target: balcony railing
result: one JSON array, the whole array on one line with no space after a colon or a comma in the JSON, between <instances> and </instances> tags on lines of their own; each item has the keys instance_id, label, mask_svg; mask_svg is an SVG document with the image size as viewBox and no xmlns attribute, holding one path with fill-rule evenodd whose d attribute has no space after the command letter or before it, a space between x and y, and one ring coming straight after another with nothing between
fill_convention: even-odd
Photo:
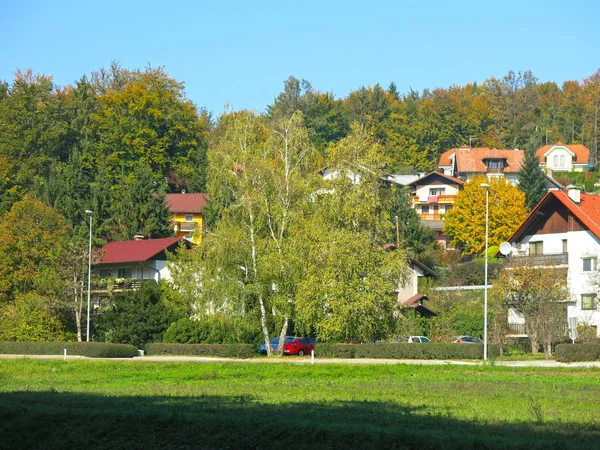
<instances>
[{"instance_id":1,"label":"balcony railing","mask_svg":"<svg viewBox=\"0 0 600 450\"><path fill-rule=\"evenodd\" d=\"M413 203L421 203L425 204L434 203L454 203L456 199L457 195L443 195L431 196L426 196L421 197L417 196L413 196ZM435 197L435 201L433 201L432 197Z\"/></svg>"},{"instance_id":2,"label":"balcony railing","mask_svg":"<svg viewBox=\"0 0 600 450\"><path fill-rule=\"evenodd\" d=\"M487 168L487 173L504 173L504 168Z\"/></svg>"},{"instance_id":3,"label":"balcony railing","mask_svg":"<svg viewBox=\"0 0 600 450\"><path fill-rule=\"evenodd\" d=\"M91 290L92 293L109 293L107 292L116 293L121 292L129 290L134 290L139 288L144 280L140 279L128 279L124 281L119 283L113 282L109 279L104 279L107 281L98 286L93 286Z\"/></svg>"},{"instance_id":4,"label":"balcony railing","mask_svg":"<svg viewBox=\"0 0 600 450\"><path fill-rule=\"evenodd\" d=\"M193 232L197 230L198 228L198 224L194 222L174 222L174 226L176 231L187 232Z\"/></svg>"},{"instance_id":5,"label":"balcony railing","mask_svg":"<svg viewBox=\"0 0 600 450\"><path fill-rule=\"evenodd\" d=\"M440 213L431 213L429 214L419 214L419 219L422 220L426 221L429 220L441 220L442 218Z\"/></svg>"},{"instance_id":6,"label":"balcony railing","mask_svg":"<svg viewBox=\"0 0 600 450\"><path fill-rule=\"evenodd\" d=\"M508 324L507 333L505 333L509 336L527 336L525 324L515 323L510 323Z\"/></svg>"},{"instance_id":7,"label":"balcony railing","mask_svg":"<svg viewBox=\"0 0 600 450\"><path fill-rule=\"evenodd\" d=\"M558 254L538 254L523 256L511 256L507 258L507 265L509 266L525 265L525 264L533 266L568 266L568 253L560 253Z\"/></svg>"}]
</instances>

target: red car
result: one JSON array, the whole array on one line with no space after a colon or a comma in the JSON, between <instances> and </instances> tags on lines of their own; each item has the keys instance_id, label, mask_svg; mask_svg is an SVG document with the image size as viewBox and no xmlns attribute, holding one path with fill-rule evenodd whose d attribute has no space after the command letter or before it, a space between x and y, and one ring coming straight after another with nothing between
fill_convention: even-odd
<instances>
[{"instance_id":1,"label":"red car","mask_svg":"<svg viewBox=\"0 0 600 450\"><path fill-rule=\"evenodd\" d=\"M316 343L316 339L308 337L298 337L291 339L287 339L284 343L283 353L286 355L294 355L303 356L311 353L312 350L314 350Z\"/></svg>"}]
</instances>

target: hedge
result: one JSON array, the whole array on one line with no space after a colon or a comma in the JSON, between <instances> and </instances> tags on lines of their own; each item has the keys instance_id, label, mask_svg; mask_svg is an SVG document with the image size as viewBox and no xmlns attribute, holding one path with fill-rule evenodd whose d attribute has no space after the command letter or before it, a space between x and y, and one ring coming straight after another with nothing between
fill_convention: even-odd
<instances>
[{"instance_id":1,"label":"hedge","mask_svg":"<svg viewBox=\"0 0 600 450\"><path fill-rule=\"evenodd\" d=\"M97 342L0 342L0 354L44 355L63 355L65 347L67 350L67 355L72 355L83 356L93 358L131 358L138 355L138 350L134 345Z\"/></svg>"},{"instance_id":2,"label":"hedge","mask_svg":"<svg viewBox=\"0 0 600 450\"><path fill-rule=\"evenodd\" d=\"M381 343L379 344L319 344L315 350L315 355L321 357L344 358L375 358L398 359L483 359L483 344L457 344L451 343L447 344L439 343L416 344L412 343ZM495 358L499 356L499 349L497 345L488 345L488 357Z\"/></svg>"},{"instance_id":3,"label":"hedge","mask_svg":"<svg viewBox=\"0 0 600 450\"><path fill-rule=\"evenodd\" d=\"M600 344L558 344L555 348L555 357L556 361L563 362L592 361L600 360Z\"/></svg>"},{"instance_id":4,"label":"hedge","mask_svg":"<svg viewBox=\"0 0 600 450\"><path fill-rule=\"evenodd\" d=\"M255 353L255 346L248 344L185 344L163 343L151 343L145 345L146 355L158 355L201 356L224 357L228 357L247 358L252 357Z\"/></svg>"}]
</instances>

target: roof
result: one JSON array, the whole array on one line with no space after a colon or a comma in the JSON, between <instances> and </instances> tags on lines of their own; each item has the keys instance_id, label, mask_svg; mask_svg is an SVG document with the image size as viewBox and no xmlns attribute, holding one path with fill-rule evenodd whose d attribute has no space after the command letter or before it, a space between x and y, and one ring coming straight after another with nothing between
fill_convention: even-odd
<instances>
[{"instance_id":1,"label":"roof","mask_svg":"<svg viewBox=\"0 0 600 450\"><path fill-rule=\"evenodd\" d=\"M203 209L207 204L208 198L208 194L198 193L200 194L185 193L180 194L166 194L166 203L171 213L201 213Z\"/></svg>"},{"instance_id":2,"label":"roof","mask_svg":"<svg viewBox=\"0 0 600 450\"><path fill-rule=\"evenodd\" d=\"M588 164L590 155L590 150L586 146L579 144L572 144L566 145L561 142L557 142L557 143L540 147L536 152L536 155L541 163L545 163L545 157L548 152L554 147L565 147L576 156L575 161L578 164Z\"/></svg>"},{"instance_id":3,"label":"roof","mask_svg":"<svg viewBox=\"0 0 600 450\"><path fill-rule=\"evenodd\" d=\"M423 294L417 294L407 299L403 302L403 305L411 307L416 307L420 305L423 300L427 300L429 299L427 295Z\"/></svg>"},{"instance_id":4,"label":"roof","mask_svg":"<svg viewBox=\"0 0 600 450\"><path fill-rule=\"evenodd\" d=\"M505 173L517 173L524 159L524 151L516 149L515 150L505 149L491 149L486 147L476 148L461 147L460 149L454 148L441 154L439 162L439 166L445 166L452 165L451 155L454 155L457 163L457 173L486 173L487 169L482 160L490 158L506 160L507 165L503 168Z\"/></svg>"},{"instance_id":5,"label":"roof","mask_svg":"<svg viewBox=\"0 0 600 450\"><path fill-rule=\"evenodd\" d=\"M446 179L450 182L453 183L461 185L459 186L464 186L465 182L463 180L438 172L431 172L414 181L410 183L409 182L409 186L420 184L426 179L436 175Z\"/></svg>"},{"instance_id":6,"label":"roof","mask_svg":"<svg viewBox=\"0 0 600 450\"><path fill-rule=\"evenodd\" d=\"M414 258L410 258L410 263L422 269L425 274L431 276L436 277L437 275L434 271L427 266L416 259Z\"/></svg>"},{"instance_id":7,"label":"roof","mask_svg":"<svg viewBox=\"0 0 600 450\"><path fill-rule=\"evenodd\" d=\"M600 239L600 195L596 194L580 193L580 203L575 203L568 195L568 191L564 190L550 190L540 201L523 222L511 236L507 242L512 242L518 239L517 236L521 235L532 223L538 212L543 204L553 197L560 201L575 217L581 221L583 225L593 233L596 237Z\"/></svg>"},{"instance_id":8,"label":"roof","mask_svg":"<svg viewBox=\"0 0 600 450\"><path fill-rule=\"evenodd\" d=\"M182 240L186 242L182 237L174 237L172 238L167 238L143 240L135 240L115 242L111 242L94 252L94 264L108 264L147 261L162 252L176 245Z\"/></svg>"}]
</instances>

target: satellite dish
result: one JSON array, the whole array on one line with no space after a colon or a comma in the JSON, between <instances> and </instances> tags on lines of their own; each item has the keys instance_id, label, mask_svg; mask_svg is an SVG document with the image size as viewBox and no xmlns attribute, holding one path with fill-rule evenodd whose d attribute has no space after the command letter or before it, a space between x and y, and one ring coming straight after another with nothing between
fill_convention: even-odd
<instances>
[{"instance_id":1,"label":"satellite dish","mask_svg":"<svg viewBox=\"0 0 600 450\"><path fill-rule=\"evenodd\" d=\"M512 245L508 242L503 242L500 246L500 253L505 256L508 256L512 251Z\"/></svg>"}]
</instances>

